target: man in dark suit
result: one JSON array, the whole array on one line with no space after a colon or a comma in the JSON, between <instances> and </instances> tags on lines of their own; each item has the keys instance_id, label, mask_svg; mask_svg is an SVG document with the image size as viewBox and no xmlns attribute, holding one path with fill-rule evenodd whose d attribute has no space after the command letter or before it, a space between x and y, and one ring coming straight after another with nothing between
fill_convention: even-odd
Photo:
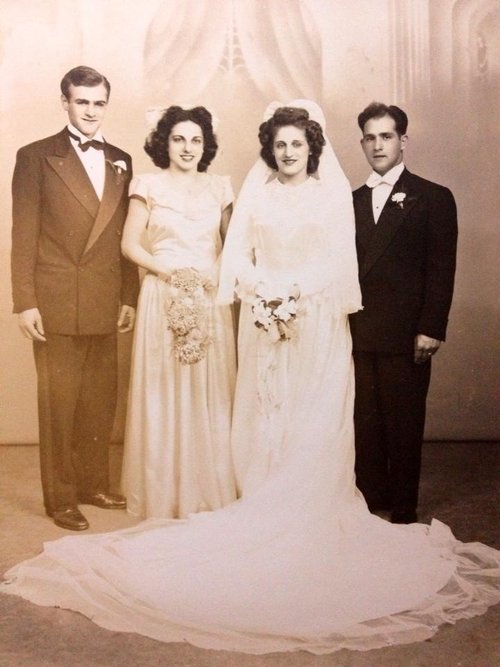
<instances>
[{"instance_id":1,"label":"man in dark suit","mask_svg":"<svg viewBox=\"0 0 500 667\"><path fill-rule=\"evenodd\" d=\"M127 209L128 186L132 172L131 159L128 154L104 141L100 129L109 100L110 86L106 78L91 68L80 66L67 73L61 81L62 105L68 116L69 124L58 134L27 145L18 151L13 180L12 278L14 307L23 334L33 341L38 381L38 404L41 471L45 510L59 526L73 530L88 529L88 522L78 508L78 503L92 504L105 509L125 508L125 498L109 493L108 448L115 414L117 383L117 331L126 332L133 329L138 288L138 270L122 258L120 251L120 240Z\"/></svg>"},{"instance_id":2,"label":"man in dark suit","mask_svg":"<svg viewBox=\"0 0 500 667\"><path fill-rule=\"evenodd\" d=\"M393 523L410 523L416 521L422 444L424 430L426 398L430 380L431 359L444 339L452 297L456 259L457 217L453 195L448 189L410 173L403 164L403 153L407 143L407 115L398 107L372 103L358 116L358 123L363 135L361 146L373 171L366 184L354 192L358 262L364 309L351 316L356 382L355 417L357 483L372 511L390 511Z\"/></svg>"}]
</instances>

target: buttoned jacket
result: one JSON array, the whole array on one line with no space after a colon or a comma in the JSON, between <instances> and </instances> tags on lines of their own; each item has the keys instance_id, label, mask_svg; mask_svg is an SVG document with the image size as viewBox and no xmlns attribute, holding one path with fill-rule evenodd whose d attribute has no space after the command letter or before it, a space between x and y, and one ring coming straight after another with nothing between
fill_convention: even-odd
<instances>
[{"instance_id":1,"label":"buttoned jacket","mask_svg":"<svg viewBox=\"0 0 500 667\"><path fill-rule=\"evenodd\" d=\"M12 186L13 209L12 252L12 277L14 313L36 307L40 310L45 332L72 335L106 334L115 331L120 304L136 306L138 290L138 269L124 259L120 250L121 237L128 206L128 187L132 173L131 157L111 144L105 143L105 182L102 200L98 198L85 169L70 141L68 132L65 128L60 133L25 146L18 151Z\"/></svg>"},{"instance_id":2,"label":"buttoned jacket","mask_svg":"<svg viewBox=\"0 0 500 667\"><path fill-rule=\"evenodd\" d=\"M456 258L457 230L457 213L454 198L449 189L414 175L405 168L392 190L376 224L373 216L370 187L364 185L353 193L356 224L356 239L363 304L364 309L350 317L354 349L392 353L413 352L415 335L422 334L444 341L452 298Z\"/></svg>"}]
</instances>

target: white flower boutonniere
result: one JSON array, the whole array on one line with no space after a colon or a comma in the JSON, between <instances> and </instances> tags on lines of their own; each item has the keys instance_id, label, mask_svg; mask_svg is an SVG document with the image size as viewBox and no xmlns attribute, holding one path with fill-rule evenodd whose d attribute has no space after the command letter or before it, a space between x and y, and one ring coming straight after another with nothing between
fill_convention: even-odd
<instances>
[{"instance_id":1,"label":"white flower boutonniere","mask_svg":"<svg viewBox=\"0 0 500 667\"><path fill-rule=\"evenodd\" d=\"M113 167L116 171L119 175L120 174L125 171L127 171L127 166L124 160L118 160L111 163Z\"/></svg>"},{"instance_id":2,"label":"white flower boutonniere","mask_svg":"<svg viewBox=\"0 0 500 667\"><path fill-rule=\"evenodd\" d=\"M400 208L404 208L404 201L406 198L406 193L404 192L397 192L392 195L391 200L392 201L396 203Z\"/></svg>"},{"instance_id":3,"label":"white flower boutonniere","mask_svg":"<svg viewBox=\"0 0 500 667\"><path fill-rule=\"evenodd\" d=\"M106 161L110 166L113 170L115 174L115 181L117 185L123 183L124 179L123 175L127 170L127 163L123 160L117 160L113 162L107 158Z\"/></svg>"}]
</instances>

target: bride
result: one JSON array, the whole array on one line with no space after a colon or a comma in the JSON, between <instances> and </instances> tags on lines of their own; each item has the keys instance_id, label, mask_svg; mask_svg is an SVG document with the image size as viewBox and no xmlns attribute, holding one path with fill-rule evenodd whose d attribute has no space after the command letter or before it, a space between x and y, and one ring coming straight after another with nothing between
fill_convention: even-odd
<instances>
[{"instance_id":1,"label":"bride","mask_svg":"<svg viewBox=\"0 0 500 667\"><path fill-rule=\"evenodd\" d=\"M239 341L240 363L235 401L232 441L241 499L216 512L204 512L179 521L149 520L127 530L102 535L72 536L46 544L43 554L8 571L2 590L44 605L54 605L78 611L110 630L136 632L164 641L187 641L200 647L258 653L304 649L319 654L346 648L362 650L429 638L440 624L474 616L500 600L500 553L482 544L460 544L443 523L394 525L370 514L355 485L353 469L353 375L347 314L360 307L350 189L328 141L324 140L324 116L316 104L300 99L286 105L272 104L260 129L261 157L248 175L238 201L224 249L218 300L232 301L234 289L243 301Z\"/></svg>"}]
</instances>

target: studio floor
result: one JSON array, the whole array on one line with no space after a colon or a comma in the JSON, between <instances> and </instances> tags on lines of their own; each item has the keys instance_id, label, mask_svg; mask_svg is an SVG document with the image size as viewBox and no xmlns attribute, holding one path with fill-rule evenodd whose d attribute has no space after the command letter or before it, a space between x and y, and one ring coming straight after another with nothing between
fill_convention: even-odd
<instances>
[{"instance_id":1,"label":"studio floor","mask_svg":"<svg viewBox=\"0 0 500 667\"><path fill-rule=\"evenodd\" d=\"M186 644L165 644L138 635L112 632L100 628L79 614L59 609L38 607L13 596L0 595L0 667L327 667L494 667L500 664L500 604L490 609L485 615L442 627L434 637L424 642L363 652L341 651L329 655L317 656L302 652L254 656L236 653L201 650ZM425 444L421 488L420 521L428 523L434 517L449 525L458 539L467 542L479 541L500 549L498 497L499 444L490 442L432 443ZM44 515L39 477L38 448L34 446L0 446L0 573L16 563L39 553L44 542L70 534L57 527ZM123 511L105 511L84 505L82 509L91 524L90 532L104 532L133 525L135 521ZM120 445L112 445L111 475L113 488L117 487L122 451Z\"/></svg>"}]
</instances>

